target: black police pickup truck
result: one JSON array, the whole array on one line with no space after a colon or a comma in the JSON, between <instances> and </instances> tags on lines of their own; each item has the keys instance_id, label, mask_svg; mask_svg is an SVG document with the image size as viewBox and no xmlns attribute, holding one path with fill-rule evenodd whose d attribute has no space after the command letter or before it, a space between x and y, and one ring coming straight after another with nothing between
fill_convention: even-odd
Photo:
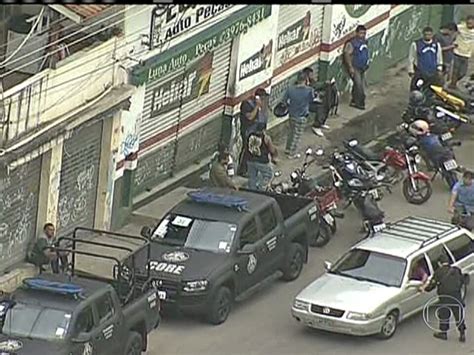
<instances>
[{"instance_id":1,"label":"black police pickup truck","mask_svg":"<svg viewBox=\"0 0 474 355\"><path fill-rule=\"evenodd\" d=\"M317 208L311 199L260 192L239 191L235 192L215 188L188 194L187 199L177 205L155 226L143 228L142 235L151 240L151 256L149 260L143 251L139 251L133 255L138 265L146 265L141 261L149 261L150 280L157 289L164 309L168 307L175 308L185 313L194 313L205 315L209 322L216 325L225 322L230 312L233 302L243 299L264 284L278 277L290 282L298 277L308 257L308 241L317 230Z\"/></svg>"},{"instance_id":2,"label":"black police pickup truck","mask_svg":"<svg viewBox=\"0 0 474 355\"><path fill-rule=\"evenodd\" d=\"M134 269L127 267L128 273L124 272L122 264L114 257L79 251L74 249L57 249L73 255L69 275L53 275L43 274L35 278L25 280L22 286L9 295L3 295L0 301L0 354L65 355L139 355L146 350L148 333L158 327L160 320L160 301L156 290L151 289L145 290L140 287L135 291ZM117 262L116 279L112 280L84 274L74 268L76 254L108 259ZM85 243L106 246L106 244L75 239L74 244ZM126 279L122 278L124 274L128 275ZM111 248L121 248L112 245Z\"/></svg>"}]
</instances>

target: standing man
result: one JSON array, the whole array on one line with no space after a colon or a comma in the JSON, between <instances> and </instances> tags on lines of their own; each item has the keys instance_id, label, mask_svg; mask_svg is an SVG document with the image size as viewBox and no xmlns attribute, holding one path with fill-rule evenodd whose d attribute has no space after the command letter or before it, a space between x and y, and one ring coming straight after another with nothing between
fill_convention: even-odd
<instances>
[{"instance_id":1,"label":"standing man","mask_svg":"<svg viewBox=\"0 0 474 355\"><path fill-rule=\"evenodd\" d=\"M474 15L468 15L466 21L467 22L463 22L457 26L458 28L454 45L455 46L453 50L454 55L453 62L453 70L452 79L450 85L451 88L457 88L457 82L463 78L467 73L468 67L468 63L471 56L474 43Z\"/></svg>"},{"instance_id":2,"label":"standing man","mask_svg":"<svg viewBox=\"0 0 474 355\"><path fill-rule=\"evenodd\" d=\"M266 129L269 115L269 110L268 105L269 95L265 89L260 88L255 91L254 96L242 102L240 108L240 132L243 145L239 160L238 175L246 177L247 173L247 164L248 156L247 154L248 150L246 145L248 140L248 136L251 132L255 132L258 123L262 123Z\"/></svg>"},{"instance_id":3,"label":"standing man","mask_svg":"<svg viewBox=\"0 0 474 355\"><path fill-rule=\"evenodd\" d=\"M423 37L411 44L409 52L409 64L408 73L411 78L410 91L419 90L417 83L420 78L423 82L423 88L431 86L429 85L439 84L442 75L443 67L443 59L441 46L434 38L433 30L430 26L423 29Z\"/></svg>"},{"instance_id":4,"label":"standing man","mask_svg":"<svg viewBox=\"0 0 474 355\"><path fill-rule=\"evenodd\" d=\"M448 255L442 254L438 260L438 268L435 272L432 279L424 286L422 286L421 291L432 291L436 286L439 299L439 309L436 311L439 318L439 324L440 332L434 333L434 337L443 340L447 340L447 333L449 329L451 315L455 317L456 325L460 333L459 342L465 342L465 332L466 328L465 321L465 305L461 296L461 290L464 284L465 280L461 271L458 267L450 266Z\"/></svg>"},{"instance_id":5,"label":"standing man","mask_svg":"<svg viewBox=\"0 0 474 355\"><path fill-rule=\"evenodd\" d=\"M60 260L61 262L61 269L64 271L67 266L67 256L54 250L55 244L56 243L55 236L55 226L51 223L46 223L43 228L43 232L37 239L29 256L29 261L40 268L40 271L44 271L43 266L49 263L54 274L58 274L60 269Z\"/></svg>"},{"instance_id":6,"label":"standing man","mask_svg":"<svg viewBox=\"0 0 474 355\"><path fill-rule=\"evenodd\" d=\"M297 157L296 153L303 133L306 126L307 118L309 114L309 106L314 100L314 91L311 87L307 86L307 78L303 72L299 72L295 85L290 86L285 93L283 101L288 107L290 122L289 134L288 135L285 152L288 158L293 159Z\"/></svg>"},{"instance_id":7,"label":"standing man","mask_svg":"<svg viewBox=\"0 0 474 355\"><path fill-rule=\"evenodd\" d=\"M435 40L440 43L442 52L443 60L443 71L446 81L449 82L451 78L451 74L453 58L454 57L453 50L455 47L454 43L455 37L457 30L457 25L454 23L449 23L449 24L441 26L439 33L435 35Z\"/></svg>"},{"instance_id":8,"label":"standing man","mask_svg":"<svg viewBox=\"0 0 474 355\"><path fill-rule=\"evenodd\" d=\"M248 171L249 175L248 186L250 190L260 190L264 191L267 187L273 175L273 172L271 162L276 163L277 150L273 145L271 138L265 133L263 124L259 124L256 131L249 134L249 141L247 145L249 150Z\"/></svg>"},{"instance_id":9,"label":"standing man","mask_svg":"<svg viewBox=\"0 0 474 355\"><path fill-rule=\"evenodd\" d=\"M353 82L351 106L361 110L365 110L365 97L366 99L365 91L366 83L365 74L369 66L369 60L370 58L368 44L366 37L367 32L366 27L362 25L358 25L356 29L355 37L346 43L344 50L344 60L346 67Z\"/></svg>"},{"instance_id":10,"label":"standing man","mask_svg":"<svg viewBox=\"0 0 474 355\"><path fill-rule=\"evenodd\" d=\"M225 150L221 150L217 158L212 165L209 175L210 183L215 187L229 188L234 190L238 190L238 187L236 185L228 175L227 165L229 164L230 158L230 154Z\"/></svg>"},{"instance_id":11,"label":"standing man","mask_svg":"<svg viewBox=\"0 0 474 355\"><path fill-rule=\"evenodd\" d=\"M306 77L306 85L313 88L315 94L315 98L314 102L310 104L310 114L314 115L314 119L313 123L312 128L313 133L321 137L325 136L321 129L327 129L331 128L326 124L327 117L328 119L330 109L329 98L327 94L327 88L328 82L317 82L314 78L314 70L309 67L303 69L303 73Z\"/></svg>"}]
</instances>

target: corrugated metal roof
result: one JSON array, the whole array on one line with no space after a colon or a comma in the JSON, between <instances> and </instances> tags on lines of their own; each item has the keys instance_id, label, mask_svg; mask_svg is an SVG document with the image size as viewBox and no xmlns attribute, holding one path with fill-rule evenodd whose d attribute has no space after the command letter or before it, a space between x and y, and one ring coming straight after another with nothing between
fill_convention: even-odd
<instances>
[{"instance_id":1,"label":"corrugated metal roof","mask_svg":"<svg viewBox=\"0 0 474 355\"><path fill-rule=\"evenodd\" d=\"M80 16L84 19L88 19L90 18L98 15L109 8L110 8L115 5L62 5Z\"/></svg>"}]
</instances>

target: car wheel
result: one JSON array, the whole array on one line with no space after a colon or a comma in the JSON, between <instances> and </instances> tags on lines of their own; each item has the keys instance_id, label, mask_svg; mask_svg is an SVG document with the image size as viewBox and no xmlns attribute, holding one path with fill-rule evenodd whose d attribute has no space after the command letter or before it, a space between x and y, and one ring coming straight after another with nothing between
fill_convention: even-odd
<instances>
[{"instance_id":1,"label":"car wheel","mask_svg":"<svg viewBox=\"0 0 474 355\"><path fill-rule=\"evenodd\" d=\"M125 354L123 355L141 355L142 353L142 347L143 347L142 343L142 339L141 335L137 332L131 332L125 348Z\"/></svg>"},{"instance_id":2,"label":"car wheel","mask_svg":"<svg viewBox=\"0 0 474 355\"><path fill-rule=\"evenodd\" d=\"M310 241L310 246L315 247L322 247L326 245L330 240L331 239L332 233L330 226L322 219L320 219L320 224L318 229L311 240Z\"/></svg>"},{"instance_id":3,"label":"car wheel","mask_svg":"<svg viewBox=\"0 0 474 355\"><path fill-rule=\"evenodd\" d=\"M398 323L398 312L394 311L391 311L386 317L384 321L380 331L379 336L382 339L388 339L392 337L395 333L397 329Z\"/></svg>"},{"instance_id":4,"label":"car wheel","mask_svg":"<svg viewBox=\"0 0 474 355\"><path fill-rule=\"evenodd\" d=\"M292 281L298 278L301 273L303 267L304 261L304 249L300 244L296 243L292 243L289 248L287 256L286 263L283 270L283 280L288 281Z\"/></svg>"},{"instance_id":5,"label":"car wheel","mask_svg":"<svg viewBox=\"0 0 474 355\"><path fill-rule=\"evenodd\" d=\"M228 317L232 307L232 300L233 302L232 292L226 287L222 286L218 288L218 289L211 303L207 318L209 322L214 325L218 325L224 323Z\"/></svg>"}]
</instances>

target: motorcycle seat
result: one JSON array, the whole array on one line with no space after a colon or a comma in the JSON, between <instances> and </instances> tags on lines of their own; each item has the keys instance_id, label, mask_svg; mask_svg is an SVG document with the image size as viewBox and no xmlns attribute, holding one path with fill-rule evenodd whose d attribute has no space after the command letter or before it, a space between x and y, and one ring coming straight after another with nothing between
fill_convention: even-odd
<instances>
[{"instance_id":1,"label":"motorcycle seat","mask_svg":"<svg viewBox=\"0 0 474 355\"><path fill-rule=\"evenodd\" d=\"M349 149L363 158L367 160L376 161L380 160L380 156L376 153L370 149L362 145L358 144L356 145L351 147L347 146Z\"/></svg>"}]
</instances>

